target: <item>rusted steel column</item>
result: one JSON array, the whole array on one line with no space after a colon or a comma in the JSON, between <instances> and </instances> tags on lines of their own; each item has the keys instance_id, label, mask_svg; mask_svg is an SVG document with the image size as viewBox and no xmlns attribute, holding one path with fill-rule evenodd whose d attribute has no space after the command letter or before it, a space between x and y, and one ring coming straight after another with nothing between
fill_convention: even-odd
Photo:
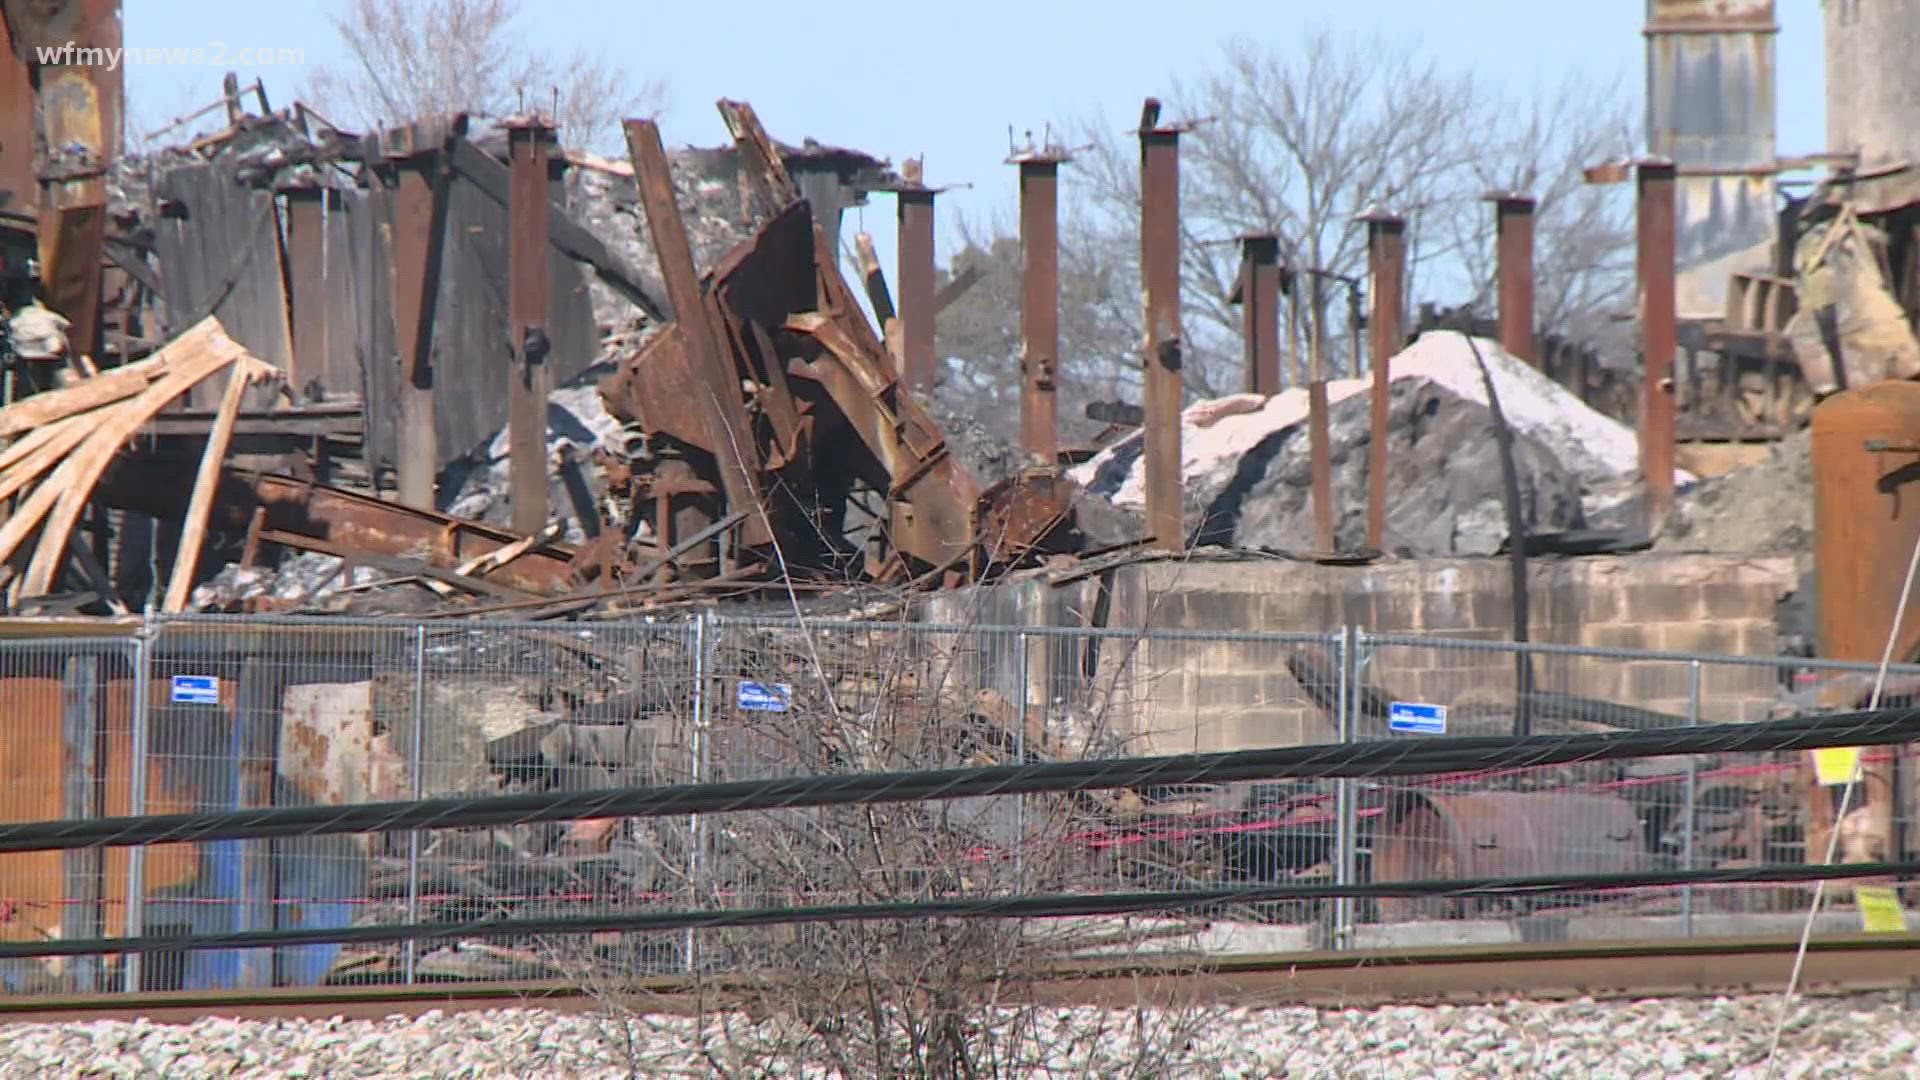
<instances>
[{"instance_id":1,"label":"rusted steel column","mask_svg":"<svg viewBox=\"0 0 1920 1080\"><path fill-rule=\"evenodd\" d=\"M1645 486L1646 525L1650 534L1660 527L1673 503L1675 450L1675 409L1672 364L1676 348L1675 167L1666 161L1643 161L1637 167L1637 255L1643 349L1642 413L1639 429L1640 464Z\"/></svg>"},{"instance_id":2,"label":"rusted steel column","mask_svg":"<svg viewBox=\"0 0 1920 1080\"><path fill-rule=\"evenodd\" d=\"M124 93L124 67L85 61L97 49L117 51L123 43L120 0L78 0L54 5L7 4L12 47L33 56L39 48L51 48L58 58L38 65L34 105L39 121L39 145L46 149L37 162L39 183L38 253L46 305L69 319L69 356L101 356L100 307L107 204L106 175L119 154Z\"/></svg>"},{"instance_id":3,"label":"rusted steel column","mask_svg":"<svg viewBox=\"0 0 1920 1080\"><path fill-rule=\"evenodd\" d=\"M29 66L23 55L33 55L23 45L18 49L5 19L0 17L0 193L6 193L0 204L10 210L32 212L38 205L38 185L35 171L34 152L36 130L33 81Z\"/></svg>"},{"instance_id":4,"label":"rusted steel column","mask_svg":"<svg viewBox=\"0 0 1920 1080\"><path fill-rule=\"evenodd\" d=\"M916 391L930 388L935 369L935 275L934 190L917 187L903 187L898 190L898 240L899 316L902 338L903 380Z\"/></svg>"},{"instance_id":5,"label":"rusted steel column","mask_svg":"<svg viewBox=\"0 0 1920 1080\"><path fill-rule=\"evenodd\" d=\"M1147 527L1157 548L1178 551L1185 546L1181 461L1182 335L1180 300L1179 141L1181 128L1159 126L1159 102L1148 98L1140 125L1142 210L1141 225L1141 270L1144 288L1144 422L1145 492Z\"/></svg>"},{"instance_id":6,"label":"rusted steel column","mask_svg":"<svg viewBox=\"0 0 1920 1080\"><path fill-rule=\"evenodd\" d=\"M323 188L309 185L285 189L287 267L292 338L292 366L286 381L297 394L313 379L322 378L327 370L327 321L324 194Z\"/></svg>"},{"instance_id":7,"label":"rusted steel column","mask_svg":"<svg viewBox=\"0 0 1920 1080\"><path fill-rule=\"evenodd\" d=\"M1278 238L1271 234L1249 234L1241 237L1242 257L1240 284L1243 347L1245 359L1244 385L1246 392L1270 396L1281 392L1281 361L1279 335L1280 266Z\"/></svg>"},{"instance_id":8,"label":"rusted steel column","mask_svg":"<svg viewBox=\"0 0 1920 1080\"><path fill-rule=\"evenodd\" d=\"M706 443L699 448L713 455L729 510L746 514L738 536L742 545L755 548L772 540L767 514L760 513L759 461L753 454L752 427L741 396L739 371L731 351L723 351L722 333L701 289L686 228L678 208L668 159L657 123L650 120L626 120L624 128L641 203L674 316L674 328L684 348L662 354L662 367L651 375L662 385L684 384L691 390L685 406L699 416ZM674 492L665 484L662 490L681 496L693 493L690 489ZM676 511L675 520L693 521Z\"/></svg>"},{"instance_id":9,"label":"rusted steel column","mask_svg":"<svg viewBox=\"0 0 1920 1080\"><path fill-rule=\"evenodd\" d=\"M1387 212L1376 211L1362 217L1368 226L1369 252L1370 308L1369 314L1371 374L1368 515L1368 545L1376 550L1383 549L1388 472L1387 429L1389 425L1390 385L1389 362L1404 343L1405 219Z\"/></svg>"},{"instance_id":10,"label":"rusted steel column","mask_svg":"<svg viewBox=\"0 0 1920 1080\"><path fill-rule=\"evenodd\" d=\"M1495 204L1497 248L1498 339L1506 352L1531 364L1538 364L1533 342L1534 322L1534 289L1533 264L1535 200L1526 194L1496 193L1487 197Z\"/></svg>"},{"instance_id":11,"label":"rusted steel column","mask_svg":"<svg viewBox=\"0 0 1920 1080\"><path fill-rule=\"evenodd\" d=\"M509 266L508 296L511 367L509 410L509 469L512 522L515 531L532 534L546 527L550 512L546 452L546 404L550 390L548 322L550 289L548 247L549 193L556 140L555 129L544 117L533 115L514 119L507 125L510 151L508 260Z\"/></svg>"},{"instance_id":12,"label":"rusted steel column","mask_svg":"<svg viewBox=\"0 0 1920 1080\"><path fill-rule=\"evenodd\" d=\"M425 167L414 165L399 169L392 194L391 262L395 343L400 362L396 468L399 500L403 505L424 510L434 509L438 450L433 392L432 331L434 298L422 287L433 245L434 198L431 179Z\"/></svg>"},{"instance_id":13,"label":"rusted steel column","mask_svg":"<svg viewBox=\"0 0 1920 1080\"><path fill-rule=\"evenodd\" d=\"M1059 164L1067 159L1059 154L1047 151L1018 157L1020 192L1020 230L1023 264L1023 287L1021 317L1022 351L1021 431L1023 448L1031 465L1051 467L1058 463L1056 380L1059 348L1058 307L1058 236L1057 201Z\"/></svg>"},{"instance_id":14,"label":"rusted steel column","mask_svg":"<svg viewBox=\"0 0 1920 1080\"><path fill-rule=\"evenodd\" d=\"M386 130L367 137L369 160L376 160L386 214L383 224L388 252L394 354L398 363L395 456L399 502L414 509L435 510L435 485L439 455L434 403L433 329L438 296L451 176L449 165L455 145L466 136L468 117L463 113L420 120L410 125Z\"/></svg>"},{"instance_id":15,"label":"rusted steel column","mask_svg":"<svg viewBox=\"0 0 1920 1080\"><path fill-rule=\"evenodd\" d=\"M1337 548L1337 520L1331 485L1331 473L1329 405L1326 388L1324 324L1325 320L1324 271L1310 270L1310 290L1312 309L1309 315L1309 378L1308 391L1309 417L1310 493L1314 526L1314 550L1316 554L1332 554Z\"/></svg>"}]
</instances>

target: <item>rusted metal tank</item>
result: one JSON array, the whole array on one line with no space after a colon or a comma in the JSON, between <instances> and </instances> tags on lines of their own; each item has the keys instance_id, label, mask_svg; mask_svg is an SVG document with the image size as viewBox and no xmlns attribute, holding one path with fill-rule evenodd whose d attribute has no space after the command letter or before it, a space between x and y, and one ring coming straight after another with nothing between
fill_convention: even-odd
<instances>
[{"instance_id":1,"label":"rusted metal tank","mask_svg":"<svg viewBox=\"0 0 1920 1080\"><path fill-rule=\"evenodd\" d=\"M1824 658L1878 661L1886 642L1913 549L1920 534L1920 446L1920 383L1886 381L1833 395L1815 409L1811 425L1818 650ZM1912 605L1895 640L1895 661L1909 660L1920 643L1920 605Z\"/></svg>"},{"instance_id":2,"label":"rusted metal tank","mask_svg":"<svg viewBox=\"0 0 1920 1080\"><path fill-rule=\"evenodd\" d=\"M1394 800L1374 839L1373 876L1376 882L1413 881L1632 872L1646 867L1649 856L1638 814L1632 804L1619 797L1557 792L1406 793ZM1478 898L1423 897L1381 900L1379 909L1385 921L1465 917L1502 910L1503 901Z\"/></svg>"}]
</instances>

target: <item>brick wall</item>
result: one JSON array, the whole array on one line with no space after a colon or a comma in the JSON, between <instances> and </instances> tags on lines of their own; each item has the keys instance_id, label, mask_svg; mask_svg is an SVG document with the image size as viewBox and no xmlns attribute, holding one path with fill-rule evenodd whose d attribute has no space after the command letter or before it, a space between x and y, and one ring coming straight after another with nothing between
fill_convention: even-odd
<instances>
[{"instance_id":1,"label":"brick wall","mask_svg":"<svg viewBox=\"0 0 1920 1080\"><path fill-rule=\"evenodd\" d=\"M1497 642L1511 639L1508 563L1491 560L1387 561L1357 568L1274 560L1159 562L1122 567L1112 577L1107 627L1329 634L1348 624L1379 633ZM1537 560L1530 564L1530 635L1534 641L1615 650L1677 651L1719 655L1770 656L1777 654L1773 607L1796 583L1792 559L1682 555ZM1335 737L1332 721L1287 669L1294 646L1260 642L1154 640L1132 649L1104 649L1093 680L1113 716L1127 716L1152 752L1200 751L1324 741ZM1506 731L1516 670L1510 653L1396 644L1378 649L1367 672L1370 683L1399 698L1450 705L1453 731ZM1681 716L1687 711L1691 664L1638 659L1541 656L1534 661L1535 688ZM1700 665L1701 719L1713 723L1763 718L1777 695L1773 667L1708 664ZM1093 581L1058 590L1036 580L1003 587L986 608L987 621L1063 625L1096 608Z\"/></svg>"}]
</instances>

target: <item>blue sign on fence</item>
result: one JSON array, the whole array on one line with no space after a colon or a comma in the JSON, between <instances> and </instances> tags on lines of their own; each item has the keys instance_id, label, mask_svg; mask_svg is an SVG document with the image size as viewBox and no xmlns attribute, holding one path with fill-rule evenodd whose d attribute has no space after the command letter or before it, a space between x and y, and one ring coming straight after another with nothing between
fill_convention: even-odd
<instances>
[{"instance_id":1,"label":"blue sign on fence","mask_svg":"<svg viewBox=\"0 0 1920 1080\"><path fill-rule=\"evenodd\" d=\"M1447 707L1439 705L1418 703L1392 702L1389 711L1389 727L1391 731L1426 734L1444 734L1446 730Z\"/></svg>"},{"instance_id":2,"label":"blue sign on fence","mask_svg":"<svg viewBox=\"0 0 1920 1080\"><path fill-rule=\"evenodd\" d=\"M171 678L171 699L173 703L203 705L219 705L219 678L210 676L198 676L176 675Z\"/></svg>"},{"instance_id":3,"label":"blue sign on fence","mask_svg":"<svg viewBox=\"0 0 1920 1080\"><path fill-rule=\"evenodd\" d=\"M736 701L739 709L751 711L784 712L789 709L791 697L791 687L786 684L769 684L742 680L737 685Z\"/></svg>"}]
</instances>

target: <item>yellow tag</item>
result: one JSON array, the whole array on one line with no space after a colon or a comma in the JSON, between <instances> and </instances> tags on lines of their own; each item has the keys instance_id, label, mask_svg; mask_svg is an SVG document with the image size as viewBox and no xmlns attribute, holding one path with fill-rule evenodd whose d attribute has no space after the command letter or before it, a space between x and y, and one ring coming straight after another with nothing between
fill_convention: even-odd
<instances>
[{"instance_id":1,"label":"yellow tag","mask_svg":"<svg viewBox=\"0 0 1920 1080\"><path fill-rule=\"evenodd\" d=\"M1818 783L1824 786L1844 785L1859 779L1860 748L1837 747L1813 750L1816 776Z\"/></svg>"},{"instance_id":2,"label":"yellow tag","mask_svg":"<svg viewBox=\"0 0 1920 1080\"><path fill-rule=\"evenodd\" d=\"M1885 886L1858 886L1855 890L1856 902L1862 918L1863 929L1870 933L1906 933L1908 928L1906 918L1894 888Z\"/></svg>"}]
</instances>

